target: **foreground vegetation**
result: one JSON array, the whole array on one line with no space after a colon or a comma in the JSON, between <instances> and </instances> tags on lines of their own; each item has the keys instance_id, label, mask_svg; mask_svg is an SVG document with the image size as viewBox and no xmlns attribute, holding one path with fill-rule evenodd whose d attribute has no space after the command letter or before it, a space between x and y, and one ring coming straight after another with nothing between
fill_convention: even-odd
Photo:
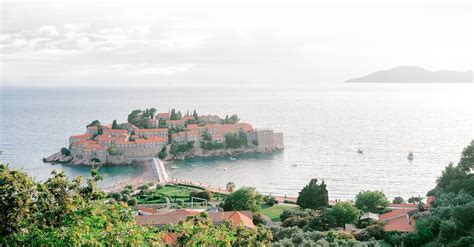
<instances>
[{"instance_id":1,"label":"foreground vegetation","mask_svg":"<svg viewBox=\"0 0 474 247\"><path fill-rule=\"evenodd\" d=\"M154 196L177 200L185 200L194 197L206 198L209 202L215 195L203 190L173 186L158 187L153 189L142 185L138 194L130 197L131 188L127 188L125 192L107 196L97 188L96 184L101 178L96 169L92 171L92 177L83 182L80 177L73 180L68 179L63 172L54 171L49 179L43 182L36 182L23 172L9 169L8 165L0 164L0 245L12 246L21 245L126 245L163 245L163 236L171 232L177 236L176 244L180 246L269 246L380 246L381 242L385 246L474 246L474 176L471 171L474 166L474 140L463 152L460 160L457 165L449 164L437 180L437 186L427 194L436 196L436 200L426 212L420 198L409 198L409 202L419 203L419 209L414 217L416 221L415 231L409 233L391 232L384 232L383 222L371 220L361 222L360 215L364 212L385 212L389 202L382 191L362 191L356 196L354 205L348 202L337 202L332 208L328 202L328 192L325 184L314 179L298 193L297 208L278 204L275 198L258 194L254 188L244 187L234 191L235 184L229 182L228 190L233 192L222 199L220 205L225 211L238 210L249 210L253 213L255 229L233 228L226 224L217 226L212 223L205 213L177 224L159 229L154 227L141 227L136 224L132 210L128 205L150 201ZM264 226L266 222L263 215L268 216L272 221L281 221L281 226L268 228ZM353 224L362 230L355 232L345 232L341 231L346 224ZM397 197L393 202L404 203L403 198Z\"/></svg>"}]
</instances>

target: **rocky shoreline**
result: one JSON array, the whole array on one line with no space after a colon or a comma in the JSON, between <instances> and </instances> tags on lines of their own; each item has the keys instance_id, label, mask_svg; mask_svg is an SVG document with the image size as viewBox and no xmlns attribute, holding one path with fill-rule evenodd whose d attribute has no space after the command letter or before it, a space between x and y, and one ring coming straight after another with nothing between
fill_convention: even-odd
<instances>
[{"instance_id":1,"label":"rocky shoreline","mask_svg":"<svg viewBox=\"0 0 474 247\"><path fill-rule=\"evenodd\" d=\"M275 148L270 150L263 151L259 150L255 147L243 147L245 148L228 149L208 150L204 150L200 148L194 148L193 150L174 156L168 155L162 160L167 161L183 160L190 159L200 157L231 157L236 156L241 154L256 153L271 153L277 151L284 150ZM86 166L92 166L97 165L93 162L87 162L84 160L75 158L71 156L67 156L62 154L59 152L42 159L44 163L61 164L79 165ZM104 165L110 166L131 165L138 165L144 162L142 161L135 161L118 164L110 164L108 163ZM156 157L150 157L151 159Z\"/></svg>"}]
</instances>

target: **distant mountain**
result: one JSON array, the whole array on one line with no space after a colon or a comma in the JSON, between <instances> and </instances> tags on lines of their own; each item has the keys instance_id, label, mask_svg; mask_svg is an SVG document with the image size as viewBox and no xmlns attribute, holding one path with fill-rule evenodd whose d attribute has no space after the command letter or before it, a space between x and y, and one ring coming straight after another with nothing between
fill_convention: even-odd
<instances>
[{"instance_id":1,"label":"distant mountain","mask_svg":"<svg viewBox=\"0 0 474 247\"><path fill-rule=\"evenodd\" d=\"M472 83L472 71L449 71L445 70L437 71L429 71L424 69L420 67L412 66L402 66L387 70L381 70L362 77L348 80L345 82L377 82L400 83L468 83Z\"/></svg>"}]
</instances>

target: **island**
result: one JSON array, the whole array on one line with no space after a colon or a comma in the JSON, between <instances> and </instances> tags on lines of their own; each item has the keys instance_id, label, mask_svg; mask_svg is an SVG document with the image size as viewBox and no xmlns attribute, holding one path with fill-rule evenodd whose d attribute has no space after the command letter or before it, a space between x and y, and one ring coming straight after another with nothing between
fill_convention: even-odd
<instances>
[{"instance_id":1,"label":"island","mask_svg":"<svg viewBox=\"0 0 474 247\"><path fill-rule=\"evenodd\" d=\"M69 137L69 147L64 147L57 153L43 159L44 162L53 163L65 163L90 166L99 165L116 165L131 164L156 158L163 160L181 160L194 157L219 156L233 156L238 154L254 152L259 153L271 152L284 149L283 134L269 129L257 129L248 123L242 123L236 114L222 118L216 115L200 115L194 110L192 114L188 111L184 114L172 108L169 112L158 113L155 108L141 110L135 110L130 113L125 123L118 123L115 119L112 124L102 124L96 119L86 126L86 133Z\"/></svg>"},{"instance_id":2,"label":"island","mask_svg":"<svg viewBox=\"0 0 474 247\"><path fill-rule=\"evenodd\" d=\"M345 82L370 82L403 83L472 83L472 71L450 71L446 70L434 71L429 71L423 68L415 66L401 66L386 70L381 70L362 77L348 80Z\"/></svg>"}]
</instances>

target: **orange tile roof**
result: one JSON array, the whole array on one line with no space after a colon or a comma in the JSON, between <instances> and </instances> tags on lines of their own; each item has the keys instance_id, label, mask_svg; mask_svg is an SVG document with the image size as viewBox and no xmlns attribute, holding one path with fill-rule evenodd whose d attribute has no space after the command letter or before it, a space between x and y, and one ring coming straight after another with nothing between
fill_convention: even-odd
<instances>
[{"instance_id":1,"label":"orange tile roof","mask_svg":"<svg viewBox=\"0 0 474 247\"><path fill-rule=\"evenodd\" d=\"M128 134L128 130L116 129L106 129L105 128L104 133L115 133L124 134Z\"/></svg>"},{"instance_id":2,"label":"orange tile roof","mask_svg":"<svg viewBox=\"0 0 474 247\"><path fill-rule=\"evenodd\" d=\"M136 129L135 132L138 133L153 132L166 132L167 134L168 130L167 128L157 128L155 129Z\"/></svg>"},{"instance_id":3,"label":"orange tile roof","mask_svg":"<svg viewBox=\"0 0 474 247\"><path fill-rule=\"evenodd\" d=\"M140 211L141 211L153 214L157 214L159 212L156 209L147 207L140 207L136 208Z\"/></svg>"},{"instance_id":4,"label":"orange tile roof","mask_svg":"<svg viewBox=\"0 0 474 247\"><path fill-rule=\"evenodd\" d=\"M410 217L409 213L416 210L417 209L396 209L392 211L384 214L379 215L379 220L383 221L386 223L384 227L385 232L386 231L392 231L409 232L414 230L415 220L411 217Z\"/></svg>"},{"instance_id":5,"label":"orange tile roof","mask_svg":"<svg viewBox=\"0 0 474 247\"><path fill-rule=\"evenodd\" d=\"M139 138L134 140L136 141L134 142L139 143L158 143L167 142L167 137L151 137L147 139Z\"/></svg>"},{"instance_id":6,"label":"orange tile roof","mask_svg":"<svg viewBox=\"0 0 474 247\"><path fill-rule=\"evenodd\" d=\"M96 130L99 128L96 126L90 126L86 128L92 130Z\"/></svg>"},{"instance_id":7,"label":"orange tile roof","mask_svg":"<svg viewBox=\"0 0 474 247\"><path fill-rule=\"evenodd\" d=\"M177 233L167 232L163 235L162 239L164 243L168 245L172 245L176 243L178 236L178 234Z\"/></svg>"},{"instance_id":8,"label":"orange tile roof","mask_svg":"<svg viewBox=\"0 0 474 247\"><path fill-rule=\"evenodd\" d=\"M87 139L92 137L92 135L90 134L82 134L78 135L74 135L69 138L71 139Z\"/></svg>"}]
</instances>

